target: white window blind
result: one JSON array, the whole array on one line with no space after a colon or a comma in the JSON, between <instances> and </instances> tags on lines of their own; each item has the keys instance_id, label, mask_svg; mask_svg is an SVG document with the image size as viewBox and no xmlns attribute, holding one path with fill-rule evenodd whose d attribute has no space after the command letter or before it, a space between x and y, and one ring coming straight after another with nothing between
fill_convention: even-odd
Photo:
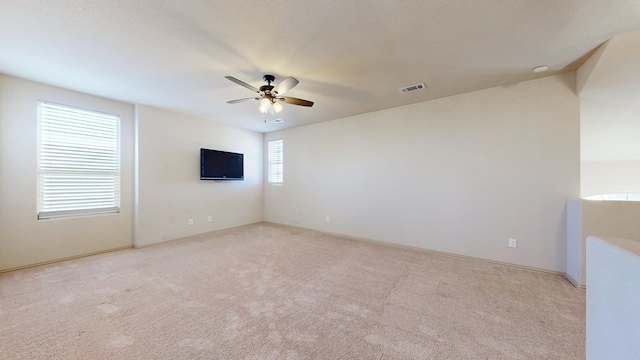
<instances>
[{"instance_id":1,"label":"white window blind","mask_svg":"<svg viewBox=\"0 0 640 360\"><path fill-rule=\"evenodd\" d=\"M38 219L105 213L119 213L120 203L120 164L119 157L120 121L119 116L42 101L38 101L39 130L38 153Z\"/></svg>"},{"instance_id":2,"label":"white window blind","mask_svg":"<svg viewBox=\"0 0 640 360\"><path fill-rule=\"evenodd\" d=\"M278 140L268 141L268 182L271 184L283 184L283 140L282 139Z\"/></svg>"}]
</instances>

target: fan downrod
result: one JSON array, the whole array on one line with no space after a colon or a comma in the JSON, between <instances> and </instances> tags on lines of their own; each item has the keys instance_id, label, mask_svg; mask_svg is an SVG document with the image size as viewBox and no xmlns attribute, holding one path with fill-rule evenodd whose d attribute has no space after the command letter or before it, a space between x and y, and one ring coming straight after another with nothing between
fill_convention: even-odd
<instances>
[{"instance_id":1,"label":"fan downrod","mask_svg":"<svg viewBox=\"0 0 640 360\"><path fill-rule=\"evenodd\" d=\"M263 77L263 80L267 82L269 86L275 79L275 77L274 76L269 74L265 74Z\"/></svg>"}]
</instances>

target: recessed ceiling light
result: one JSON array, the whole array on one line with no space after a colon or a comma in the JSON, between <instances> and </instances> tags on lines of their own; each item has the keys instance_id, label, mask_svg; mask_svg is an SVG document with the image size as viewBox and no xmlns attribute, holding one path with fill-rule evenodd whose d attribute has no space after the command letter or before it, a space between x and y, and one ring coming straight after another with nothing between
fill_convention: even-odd
<instances>
[{"instance_id":1,"label":"recessed ceiling light","mask_svg":"<svg viewBox=\"0 0 640 360\"><path fill-rule=\"evenodd\" d=\"M535 67L532 69L534 73L539 73L544 72L548 70L548 66L546 65L543 65Z\"/></svg>"},{"instance_id":2,"label":"recessed ceiling light","mask_svg":"<svg viewBox=\"0 0 640 360\"><path fill-rule=\"evenodd\" d=\"M271 122L274 123L281 123L285 121L284 119L280 118L274 118L276 119L272 119Z\"/></svg>"}]
</instances>

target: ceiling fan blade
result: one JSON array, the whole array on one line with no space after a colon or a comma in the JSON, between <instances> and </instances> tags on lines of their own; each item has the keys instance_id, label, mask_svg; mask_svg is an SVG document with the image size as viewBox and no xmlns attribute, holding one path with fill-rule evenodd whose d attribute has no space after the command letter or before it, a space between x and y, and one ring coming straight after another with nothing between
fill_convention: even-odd
<instances>
[{"instance_id":1,"label":"ceiling fan blade","mask_svg":"<svg viewBox=\"0 0 640 360\"><path fill-rule=\"evenodd\" d=\"M230 76L225 76L225 78L240 85L253 91L259 93L259 89L253 86L234 77Z\"/></svg>"},{"instance_id":2,"label":"ceiling fan blade","mask_svg":"<svg viewBox=\"0 0 640 360\"><path fill-rule=\"evenodd\" d=\"M304 106L310 107L313 106L314 102L302 99L290 97L278 97L277 100L282 101L286 103L295 105Z\"/></svg>"},{"instance_id":3,"label":"ceiling fan blade","mask_svg":"<svg viewBox=\"0 0 640 360\"><path fill-rule=\"evenodd\" d=\"M296 78L292 77L288 77L282 81L277 85L276 84L275 88L272 90L278 93L277 94L281 95L283 94L287 91L295 87L299 82Z\"/></svg>"},{"instance_id":4,"label":"ceiling fan blade","mask_svg":"<svg viewBox=\"0 0 640 360\"><path fill-rule=\"evenodd\" d=\"M245 98L228 101L226 102L229 104L233 104L237 103L246 102L250 101L259 100L259 98L255 98L251 97L253 98Z\"/></svg>"}]
</instances>

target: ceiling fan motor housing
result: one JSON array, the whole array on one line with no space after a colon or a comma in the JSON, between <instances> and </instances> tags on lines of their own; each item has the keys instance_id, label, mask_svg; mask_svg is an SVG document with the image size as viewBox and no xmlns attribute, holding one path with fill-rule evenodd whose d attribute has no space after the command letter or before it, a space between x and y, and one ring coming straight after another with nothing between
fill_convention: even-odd
<instances>
[{"instance_id":1,"label":"ceiling fan motor housing","mask_svg":"<svg viewBox=\"0 0 640 360\"><path fill-rule=\"evenodd\" d=\"M265 74L262 79L268 83L268 85L275 80L275 78L274 76L269 74Z\"/></svg>"},{"instance_id":2,"label":"ceiling fan motor housing","mask_svg":"<svg viewBox=\"0 0 640 360\"><path fill-rule=\"evenodd\" d=\"M272 89L275 87L270 84L275 80L275 76L268 74L263 75L263 80L267 82L267 85L264 85L259 88L260 92L267 98L271 101L273 102L272 93Z\"/></svg>"},{"instance_id":3,"label":"ceiling fan motor housing","mask_svg":"<svg viewBox=\"0 0 640 360\"><path fill-rule=\"evenodd\" d=\"M271 92L271 90L275 87L271 85L264 85L259 88L260 91L266 93Z\"/></svg>"}]
</instances>

